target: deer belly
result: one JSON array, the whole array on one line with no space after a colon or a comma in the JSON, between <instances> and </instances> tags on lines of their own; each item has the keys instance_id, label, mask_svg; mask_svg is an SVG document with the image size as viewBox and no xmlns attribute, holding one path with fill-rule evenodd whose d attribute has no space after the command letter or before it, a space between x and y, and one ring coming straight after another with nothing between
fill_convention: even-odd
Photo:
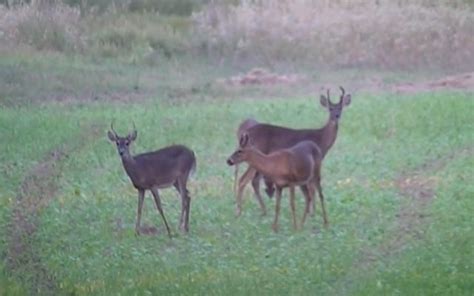
<instances>
[{"instance_id":1,"label":"deer belly","mask_svg":"<svg viewBox=\"0 0 474 296\"><path fill-rule=\"evenodd\" d=\"M308 183L309 177L310 176L304 176L285 175L287 176L276 177L273 181L277 186L282 187L286 187L291 185L296 186L303 185L307 183Z\"/></svg>"},{"instance_id":2,"label":"deer belly","mask_svg":"<svg viewBox=\"0 0 474 296\"><path fill-rule=\"evenodd\" d=\"M173 186L174 184L174 182L170 182L168 183L162 183L157 185L158 188L161 189L167 188Z\"/></svg>"}]
</instances>

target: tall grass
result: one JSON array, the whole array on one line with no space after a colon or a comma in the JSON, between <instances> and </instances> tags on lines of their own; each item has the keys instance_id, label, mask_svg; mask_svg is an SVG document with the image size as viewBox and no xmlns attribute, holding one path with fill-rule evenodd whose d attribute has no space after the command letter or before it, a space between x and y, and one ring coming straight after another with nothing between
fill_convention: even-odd
<instances>
[{"instance_id":1,"label":"tall grass","mask_svg":"<svg viewBox=\"0 0 474 296\"><path fill-rule=\"evenodd\" d=\"M309 64L320 67L342 68L347 67L390 69L442 68L454 71L471 70L474 66L474 41L471 37L474 26L474 15L472 7L460 1L397 1L371 1L367 0L351 1L240 1L210 2L193 0L171 1L103 1L107 8L102 14L92 8L101 3L69 1L70 6L53 1L55 4L42 5L33 3L8 9L0 8L0 40L14 48L29 47L35 49L115 58L124 56L130 60L148 62L150 55L168 59L186 54L193 56L207 56L217 61L230 60L236 63L247 62L252 65L275 67L279 65L296 66Z\"/></svg>"},{"instance_id":2,"label":"tall grass","mask_svg":"<svg viewBox=\"0 0 474 296\"><path fill-rule=\"evenodd\" d=\"M243 1L239 6L225 6L211 5L194 16L199 34L204 34L210 54L217 55L232 56L243 59L248 59L271 65L283 61L289 63L302 61L324 66L349 67L406 68L411 69L424 66L449 66L470 69L474 66L474 40L471 35L474 27L474 15L472 10L465 6L461 9L441 4L427 6L421 1L398 3L389 2L361 1L271 1Z\"/></svg>"},{"instance_id":3,"label":"tall grass","mask_svg":"<svg viewBox=\"0 0 474 296\"><path fill-rule=\"evenodd\" d=\"M80 13L78 9L62 4L49 5L45 6L34 3L29 5L16 6L11 9L6 9L0 5L0 41L13 43L18 46L28 46L40 51L49 50L62 52L77 51L84 47L82 36L80 18Z\"/></svg>"}]
</instances>

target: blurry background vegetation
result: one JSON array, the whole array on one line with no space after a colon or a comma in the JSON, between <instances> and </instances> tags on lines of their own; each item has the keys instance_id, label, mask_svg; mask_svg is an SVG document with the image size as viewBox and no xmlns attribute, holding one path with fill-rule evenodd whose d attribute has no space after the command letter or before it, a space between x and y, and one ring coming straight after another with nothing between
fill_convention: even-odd
<instances>
[{"instance_id":1,"label":"blurry background vegetation","mask_svg":"<svg viewBox=\"0 0 474 296\"><path fill-rule=\"evenodd\" d=\"M416 68L465 70L474 67L474 39L471 34L474 28L473 0L436 1L432 0L399 1L369 0L310 1L300 0L291 1L183 0L21 0L0 0L0 45L2 51L28 49L105 58L117 58L127 61L149 63L162 58L168 59L185 55L202 56L214 61L229 61L235 64L257 64L271 68L287 66L295 67L309 65L335 69L356 67L382 69L412 69Z\"/></svg>"}]
</instances>

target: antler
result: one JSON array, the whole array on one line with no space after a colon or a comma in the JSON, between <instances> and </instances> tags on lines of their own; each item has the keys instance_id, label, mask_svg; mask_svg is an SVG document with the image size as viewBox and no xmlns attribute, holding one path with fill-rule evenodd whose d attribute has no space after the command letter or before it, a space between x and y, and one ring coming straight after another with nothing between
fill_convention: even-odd
<instances>
[{"instance_id":1,"label":"antler","mask_svg":"<svg viewBox=\"0 0 474 296\"><path fill-rule=\"evenodd\" d=\"M134 130L132 131L136 132L136 127L134 122L132 119L133 128Z\"/></svg>"},{"instance_id":2,"label":"antler","mask_svg":"<svg viewBox=\"0 0 474 296\"><path fill-rule=\"evenodd\" d=\"M339 87L342 92L340 99L340 103L343 99L345 94L345 91L343 87L341 86L339 86Z\"/></svg>"},{"instance_id":3,"label":"antler","mask_svg":"<svg viewBox=\"0 0 474 296\"><path fill-rule=\"evenodd\" d=\"M111 129L115 136L118 137L117 133L116 132L113 127L113 124L115 120L114 118L111 123Z\"/></svg>"},{"instance_id":4,"label":"antler","mask_svg":"<svg viewBox=\"0 0 474 296\"><path fill-rule=\"evenodd\" d=\"M331 103L330 96L330 90L328 87L327 92L327 98L329 103Z\"/></svg>"}]
</instances>

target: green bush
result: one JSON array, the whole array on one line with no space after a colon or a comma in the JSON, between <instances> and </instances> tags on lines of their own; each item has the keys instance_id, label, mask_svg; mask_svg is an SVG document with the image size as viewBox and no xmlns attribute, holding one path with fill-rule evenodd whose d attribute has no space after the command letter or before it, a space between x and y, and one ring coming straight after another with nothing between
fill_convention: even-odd
<instances>
[{"instance_id":1,"label":"green bush","mask_svg":"<svg viewBox=\"0 0 474 296\"><path fill-rule=\"evenodd\" d=\"M129 5L129 10L133 12L148 12L152 11L167 15L176 15L187 16L191 14L196 7L198 3L194 0L132 0Z\"/></svg>"},{"instance_id":2,"label":"green bush","mask_svg":"<svg viewBox=\"0 0 474 296\"><path fill-rule=\"evenodd\" d=\"M195 9L199 8L202 4L208 2L205 0L62 0L67 4L71 6L80 7L82 11L89 11L94 10L102 12L112 9L120 11L143 12L158 12L165 15L172 15L189 16Z\"/></svg>"}]
</instances>

